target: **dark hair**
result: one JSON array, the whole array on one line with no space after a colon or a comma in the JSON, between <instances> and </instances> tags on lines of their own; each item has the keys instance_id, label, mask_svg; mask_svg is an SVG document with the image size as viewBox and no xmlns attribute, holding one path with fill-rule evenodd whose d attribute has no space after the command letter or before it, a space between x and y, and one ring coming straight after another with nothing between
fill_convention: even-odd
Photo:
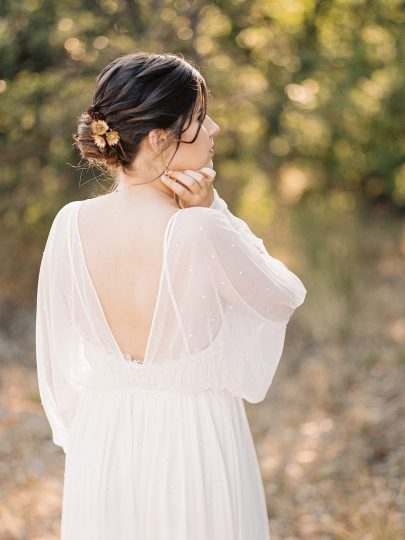
<instances>
[{"instance_id":1,"label":"dark hair","mask_svg":"<svg viewBox=\"0 0 405 540\"><path fill-rule=\"evenodd\" d=\"M79 116L77 132L73 137L82 157L92 164L101 165L109 170L128 167L138 153L141 141L153 129L171 129L175 137L169 141L177 140L176 153L180 143L181 135L189 126L193 118L197 102L201 101L200 113L197 118L199 124L197 132L192 141L181 141L185 143L193 143L197 137L206 114L209 91L204 79L197 69L180 54L137 52L117 58L104 68L97 77L95 95L87 111ZM106 144L103 148L95 144L91 125L94 119L103 119L111 130L118 131L120 141L113 145ZM184 128L185 123L189 119L188 125Z\"/></svg>"}]
</instances>

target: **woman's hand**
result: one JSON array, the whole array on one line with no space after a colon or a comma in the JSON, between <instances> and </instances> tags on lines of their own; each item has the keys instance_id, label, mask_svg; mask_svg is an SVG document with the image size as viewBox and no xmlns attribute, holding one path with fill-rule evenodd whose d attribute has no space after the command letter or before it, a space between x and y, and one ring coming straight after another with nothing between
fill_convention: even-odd
<instances>
[{"instance_id":1,"label":"woman's hand","mask_svg":"<svg viewBox=\"0 0 405 540\"><path fill-rule=\"evenodd\" d=\"M212 204L214 199L213 184L216 174L214 169L208 167L204 167L196 171L192 170L175 171L167 170L168 176L162 175L161 178L162 182L174 192L178 204L180 208L185 208L195 206L201 206L208 207Z\"/></svg>"}]
</instances>

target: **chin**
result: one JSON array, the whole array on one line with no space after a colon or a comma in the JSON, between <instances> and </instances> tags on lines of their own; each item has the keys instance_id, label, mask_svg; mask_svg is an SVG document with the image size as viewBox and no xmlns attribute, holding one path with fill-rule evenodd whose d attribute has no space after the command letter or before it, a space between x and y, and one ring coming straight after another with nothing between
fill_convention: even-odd
<instances>
[{"instance_id":1,"label":"chin","mask_svg":"<svg viewBox=\"0 0 405 540\"><path fill-rule=\"evenodd\" d=\"M211 156L208 156L205 161L199 162L202 164L197 166L195 165L192 167L187 167L190 169L195 168L195 170L197 170L201 168L206 167L212 168L213 166L213 160Z\"/></svg>"}]
</instances>

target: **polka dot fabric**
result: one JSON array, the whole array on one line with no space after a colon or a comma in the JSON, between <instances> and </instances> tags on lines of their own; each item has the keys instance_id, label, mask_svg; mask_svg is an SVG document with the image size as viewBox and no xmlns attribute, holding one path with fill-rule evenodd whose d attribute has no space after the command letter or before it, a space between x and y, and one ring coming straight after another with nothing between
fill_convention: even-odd
<instances>
[{"instance_id":1,"label":"polka dot fabric","mask_svg":"<svg viewBox=\"0 0 405 540\"><path fill-rule=\"evenodd\" d=\"M54 443L62 447L66 455L60 540L270 540L264 491L256 454L244 407L244 400L255 404L265 398L282 354L287 324L296 308L304 302L306 290L301 280L282 263L267 252L262 239L256 237L245 222L231 213L215 188L212 207L191 207L173 212L165 229L159 289L144 359L131 359L121 351L107 322L86 265L78 227L78 212L83 201L68 202L55 216L43 254L38 280L36 326L36 352L38 380L42 404L49 422Z\"/></svg>"}]
</instances>

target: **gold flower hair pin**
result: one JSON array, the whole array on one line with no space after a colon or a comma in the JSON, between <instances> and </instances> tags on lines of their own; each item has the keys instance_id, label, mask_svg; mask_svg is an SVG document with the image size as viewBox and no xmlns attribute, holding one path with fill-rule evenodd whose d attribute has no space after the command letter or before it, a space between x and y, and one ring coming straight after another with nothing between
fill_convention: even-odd
<instances>
[{"instance_id":1,"label":"gold flower hair pin","mask_svg":"<svg viewBox=\"0 0 405 540\"><path fill-rule=\"evenodd\" d=\"M93 135L93 139L96 145L100 148L105 148L106 144L110 146L115 146L119 142L120 138L119 134L116 130L112 130L108 124L105 120L101 118L101 114L97 107L89 107L87 112L93 119L91 124L91 128Z\"/></svg>"}]
</instances>

